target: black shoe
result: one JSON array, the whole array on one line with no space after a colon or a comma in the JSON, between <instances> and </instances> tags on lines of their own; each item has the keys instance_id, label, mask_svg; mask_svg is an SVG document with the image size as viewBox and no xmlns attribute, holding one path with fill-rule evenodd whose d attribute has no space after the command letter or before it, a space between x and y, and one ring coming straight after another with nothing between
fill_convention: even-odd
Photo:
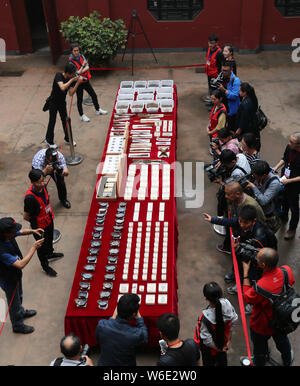
<instances>
[{"instance_id":1,"label":"black shoe","mask_svg":"<svg viewBox=\"0 0 300 386\"><path fill-rule=\"evenodd\" d=\"M51 261L62 258L63 256L64 258L64 254L62 253L53 253L52 255L48 257L48 261Z\"/></svg>"},{"instance_id":2,"label":"black shoe","mask_svg":"<svg viewBox=\"0 0 300 386\"><path fill-rule=\"evenodd\" d=\"M61 203L65 208L69 209L71 206L70 202L67 200L62 200Z\"/></svg>"},{"instance_id":3,"label":"black shoe","mask_svg":"<svg viewBox=\"0 0 300 386\"><path fill-rule=\"evenodd\" d=\"M27 318L35 316L37 313L35 310L25 310L25 313L23 317L24 319Z\"/></svg>"},{"instance_id":4,"label":"black shoe","mask_svg":"<svg viewBox=\"0 0 300 386\"><path fill-rule=\"evenodd\" d=\"M224 280L226 283L230 283L235 281L235 276L233 272L231 272L229 273L224 276Z\"/></svg>"},{"instance_id":5,"label":"black shoe","mask_svg":"<svg viewBox=\"0 0 300 386\"><path fill-rule=\"evenodd\" d=\"M13 332L16 333L28 334L34 332L34 327L26 325L21 326L23 327L19 327L13 328Z\"/></svg>"},{"instance_id":6,"label":"black shoe","mask_svg":"<svg viewBox=\"0 0 300 386\"><path fill-rule=\"evenodd\" d=\"M45 273L49 276L51 277L55 277L57 276L57 272L50 267L46 267L48 268L44 269Z\"/></svg>"}]
</instances>

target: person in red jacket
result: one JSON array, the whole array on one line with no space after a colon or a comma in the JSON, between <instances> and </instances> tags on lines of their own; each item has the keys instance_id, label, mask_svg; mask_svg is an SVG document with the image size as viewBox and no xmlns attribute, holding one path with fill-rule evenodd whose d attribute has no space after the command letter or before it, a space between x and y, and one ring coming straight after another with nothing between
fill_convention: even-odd
<instances>
[{"instance_id":1,"label":"person in red jacket","mask_svg":"<svg viewBox=\"0 0 300 386\"><path fill-rule=\"evenodd\" d=\"M253 345L254 363L255 366L264 366L268 355L268 340L272 337L281 355L283 363L286 367L292 364L292 351L290 342L287 335L274 331L269 325L273 317L272 307L270 301L265 297L256 292L254 288L250 285L248 274L251 260L247 263L243 262L243 293L244 301L249 304L253 304L253 308L250 323L250 332ZM275 294L280 293L283 287L284 281L284 275L281 269L277 265L279 260L279 256L276 250L269 248L262 248L257 255L257 263L259 267L263 269L263 274L261 279L257 281L257 286ZM287 265L281 267L285 268L288 274L290 287L295 283L292 271Z\"/></svg>"},{"instance_id":2,"label":"person in red jacket","mask_svg":"<svg viewBox=\"0 0 300 386\"><path fill-rule=\"evenodd\" d=\"M43 269L47 275L53 277L57 276L56 271L49 266L49 260L60 258L64 256L62 253L55 253L53 249L53 233L54 227L53 223L54 215L47 190L45 186L43 172L39 169L32 169L29 173L29 178L32 184L25 194L24 205L24 219L30 223L32 229L42 228L44 232L43 234L44 240L42 247L37 250L39 260ZM36 239L38 238L34 235Z\"/></svg>"},{"instance_id":3,"label":"person in red jacket","mask_svg":"<svg viewBox=\"0 0 300 386\"><path fill-rule=\"evenodd\" d=\"M107 111L100 108L97 96L91 84L90 85L91 74L89 70L89 65L85 57L80 53L79 44L74 42L70 47L71 53L69 60L75 67L77 74L83 76L83 81L77 89L76 91L77 97L77 106L81 121L87 122L91 120L83 113L82 103L83 101L83 92L84 90L89 94L91 98L96 111L96 115L103 115L107 114Z\"/></svg>"},{"instance_id":4,"label":"person in red jacket","mask_svg":"<svg viewBox=\"0 0 300 386\"><path fill-rule=\"evenodd\" d=\"M218 44L219 38L215 34L211 34L208 38L208 49L206 57L205 73L207 74L208 82L209 95L203 98L205 102L211 103L210 99L213 89L210 85L211 79L217 78L220 72L222 67L222 63L224 59L223 57L222 50Z\"/></svg>"}]
</instances>

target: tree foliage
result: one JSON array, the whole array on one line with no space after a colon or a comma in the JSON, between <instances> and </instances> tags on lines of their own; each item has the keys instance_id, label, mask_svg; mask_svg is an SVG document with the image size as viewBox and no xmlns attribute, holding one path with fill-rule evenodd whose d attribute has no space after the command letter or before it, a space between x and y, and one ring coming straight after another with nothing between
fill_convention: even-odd
<instances>
[{"instance_id":1,"label":"tree foliage","mask_svg":"<svg viewBox=\"0 0 300 386\"><path fill-rule=\"evenodd\" d=\"M61 29L60 31L66 41L71 43L75 42L79 43L81 52L88 60L90 64L95 64L112 59L116 56L118 50L125 47L127 32L125 25L122 19L120 19L113 21L109 18L102 17L97 11L92 12L87 18L87 16L80 19L78 16L70 16L68 20L61 22Z\"/></svg>"}]
</instances>

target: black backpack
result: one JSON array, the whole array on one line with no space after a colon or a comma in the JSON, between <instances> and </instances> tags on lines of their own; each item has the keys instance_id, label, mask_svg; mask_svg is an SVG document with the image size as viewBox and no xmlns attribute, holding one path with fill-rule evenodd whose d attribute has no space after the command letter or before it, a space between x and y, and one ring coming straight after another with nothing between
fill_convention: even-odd
<instances>
[{"instance_id":1,"label":"black backpack","mask_svg":"<svg viewBox=\"0 0 300 386\"><path fill-rule=\"evenodd\" d=\"M287 270L281 266L280 270L281 269L284 275L284 282L282 290L279 294L274 294L258 286L255 281L253 287L256 292L270 300L272 306L273 318L271 321L263 309L263 311L269 321L269 326L276 331L286 335L296 330L300 322L300 318L293 314L299 306L297 301L300 297L295 291L293 287L289 283L289 279Z\"/></svg>"}]
</instances>

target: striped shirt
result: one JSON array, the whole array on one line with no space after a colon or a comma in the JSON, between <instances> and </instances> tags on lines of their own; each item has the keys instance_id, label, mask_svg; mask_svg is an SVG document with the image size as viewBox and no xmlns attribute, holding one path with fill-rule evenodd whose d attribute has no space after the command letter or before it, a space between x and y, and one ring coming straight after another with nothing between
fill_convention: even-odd
<instances>
[{"instance_id":1,"label":"striped shirt","mask_svg":"<svg viewBox=\"0 0 300 386\"><path fill-rule=\"evenodd\" d=\"M251 155L245 152L242 153L246 156L246 157L251 167L257 160L261 159L260 158L260 153L258 152L254 153Z\"/></svg>"},{"instance_id":2,"label":"striped shirt","mask_svg":"<svg viewBox=\"0 0 300 386\"><path fill-rule=\"evenodd\" d=\"M47 164L45 160L46 158L46 154L45 154L47 149L42 149L36 153L32 161L32 168L37 169L43 170L46 166ZM64 156L58 151L57 150L58 157L58 161L60 168L65 169L66 169L66 162Z\"/></svg>"}]
</instances>

